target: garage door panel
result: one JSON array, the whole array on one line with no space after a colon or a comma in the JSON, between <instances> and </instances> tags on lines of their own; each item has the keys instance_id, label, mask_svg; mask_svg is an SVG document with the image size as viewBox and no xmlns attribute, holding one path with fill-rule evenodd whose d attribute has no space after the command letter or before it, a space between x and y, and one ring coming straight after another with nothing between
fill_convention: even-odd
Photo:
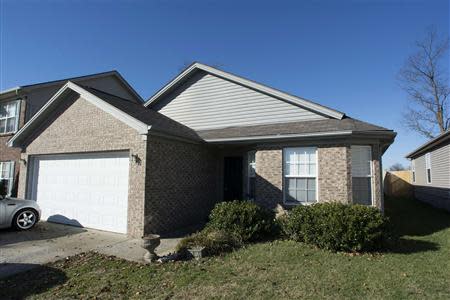
<instances>
[{"instance_id":1,"label":"garage door panel","mask_svg":"<svg viewBox=\"0 0 450 300\"><path fill-rule=\"evenodd\" d=\"M127 153L105 153L101 154L79 155L81 154L35 157L33 180L31 182L34 196L42 210L42 218L50 221L116 232L126 233L127 222L128 182L129 159Z\"/></svg>"}]
</instances>

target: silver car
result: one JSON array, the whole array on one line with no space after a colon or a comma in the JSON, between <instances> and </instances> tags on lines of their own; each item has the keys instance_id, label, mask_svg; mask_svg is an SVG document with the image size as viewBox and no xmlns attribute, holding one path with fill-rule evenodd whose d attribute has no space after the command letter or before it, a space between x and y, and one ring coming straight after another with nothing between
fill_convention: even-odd
<instances>
[{"instance_id":1,"label":"silver car","mask_svg":"<svg viewBox=\"0 0 450 300\"><path fill-rule=\"evenodd\" d=\"M18 230L27 230L31 228L38 222L40 217L41 211L36 201L19 199L17 198L4 197L0 196L0 228L13 227Z\"/></svg>"}]
</instances>

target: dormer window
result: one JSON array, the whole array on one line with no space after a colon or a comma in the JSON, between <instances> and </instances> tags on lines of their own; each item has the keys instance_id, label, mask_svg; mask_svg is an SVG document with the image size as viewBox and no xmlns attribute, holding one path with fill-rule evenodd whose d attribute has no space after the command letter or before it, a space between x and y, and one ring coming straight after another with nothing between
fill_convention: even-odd
<instances>
[{"instance_id":1,"label":"dormer window","mask_svg":"<svg viewBox=\"0 0 450 300\"><path fill-rule=\"evenodd\" d=\"M14 133L18 130L19 120L19 100L15 100L17 101L12 101L8 102L0 103L0 134Z\"/></svg>"}]
</instances>

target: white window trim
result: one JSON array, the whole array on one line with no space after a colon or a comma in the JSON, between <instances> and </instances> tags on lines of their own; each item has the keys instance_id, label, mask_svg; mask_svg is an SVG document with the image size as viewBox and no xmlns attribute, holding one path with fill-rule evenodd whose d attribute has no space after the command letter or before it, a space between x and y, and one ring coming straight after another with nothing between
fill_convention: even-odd
<instances>
[{"instance_id":1,"label":"white window trim","mask_svg":"<svg viewBox=\"0 0 450 300\"><path fill-rule=\"evenodd\" d=\"M319 180L318 147L316 146L295 146L293 147L289 147L283 148L282 155L282 180L283 200L283 204L288 205L311 205L319 202ZM316 165L316 169L315 184L316 188L315 199L316 202L311 203L307 202L302 202L298 201L296 202L290 201L286 201L286 191L285 187L287 178L313 178L315 177L301 175L301 176L286 175L286 165L285 161L287 149L291 149L293 148L314 148L315 150L316 162L315 160Z\"/></svg>"},{"instance_id":2,"label":"white window trim","mask_svg":"<svg viewBox=\"0 0 450 300\"><path fill-rule=\"evenodd\" d=\"M415 161L413 158L411 161L412 180L413 181L411 182L416 183L416 174Z\"/></svg>"},{"instance_id":3,"label":"white window trim","mask_svg":"<svg viewBox=\"0 0 450 300\"><path fill-rule=\"evenodd\" d=\"M432 174L431 157L431 153L429 152L425 154L425 175L427 184L432 184ZM428 176L428 168L430 171L430 179Z\"/></svg>"},{"instance_id":4,"label":"white window trim","mask_svg":"<svg viewBox=\"0 0 450 300\"><path fill-rule=\"evenodd\" d=\"M0 161L0 181L5 179L10 181L9 185L8 186L7 195L10 196L14 185L15 166L15 161ZM11 170L10 177L8 178L2 178L1 176L4 167L6 163L10 163L11 165Z\"/></svg>"},{"instance_id":5,"label":"white window trim","mask_svg":"<svg viewBox=\"0 0 450 300\"><path fill-rule=\"evenodd\" d=\"M250 200L255 200L250 198L250 179L252 178L256 178L256 152L257 151L253 150L247 152L247 193L248 197L246 197ZM255 172L254 176L250 176L251 164L249 160L249 157L251 153L253 153L255 157L255 162L253 163L254 165ZM256 183L256 179L255 180L255 185ZM256 188L255 186L255 190L256 192Z\"/></svg>"},{"instance_id":6,"label":"white window trim","mask_svg":"<svg viewBox=\"0 0 450 300\"><path fill-rule=\"evenodd\" d=\"M0 132L0 136L1 135L11 134L17 132L19 128L19 123L20 115L21 103L20 99L16 99L18 100L9 101L0 103L1 106L6 106L9 104L13 103L17 103L16 109L15 116L11 117L0 117L0 120L6 120L5 125L5 131L7 122L8 119L15 118L15 122L13 131L10 131Z\"/></svg>"},{"instance_id":7,"label":"white window trim","mask_svg":"<svg viewBox=\"0 0 450 300\"><path fill-rule=\"evenodd\" d=\"M365 178L369 177L370 178L371 196L371 202L370 206L375 206L375 192L374 175L373 156L372 150L372 146L368 145L352 145L352 147L361 147L368 148L370 151L370 175L366 176L353 176L353 171L351 175L352 181L352 186L353 184L353 177L360 178ZM352 197L352 204L353 202L353 195Z\"/></svg>"}]
</instances>

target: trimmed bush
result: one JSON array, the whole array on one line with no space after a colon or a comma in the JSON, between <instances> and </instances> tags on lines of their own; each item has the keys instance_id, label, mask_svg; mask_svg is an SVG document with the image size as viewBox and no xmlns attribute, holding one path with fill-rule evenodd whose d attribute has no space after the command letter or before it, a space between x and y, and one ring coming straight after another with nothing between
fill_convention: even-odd
<instances>
[{"instance_id":1,"label":"trimmed bush","mask_svg":"<svg viewBox=\"0 0 450 300\"><path fill-rule=\"evenodd\" d=\"M229 233L243 242L251 241L255 241L269 235L274 229L274 213L263 208L251 202L245 201L236 201L218 203L211 212L210 216L210 220L207 225L207 228L220 231L224 231Z\"/></svg>"},{"instance_id":2,"label":"trimmed bush","mask_svg":"<svg viewBox=\"0 0 450 300\"><path fill-rule=\"evenodd\" d=\"M310 225L314 222L312 212L309 206L298 205L294 208L287 214L283 215L278 219L278 223L280 228L283 235L295 241L304 242L308 235L309 237L313 233L306 233L314 228Z\"/></svg>"},{"instance_id":3,"label":"trimmed bush","mask_svg":"<svg viewBox=\"0 0 450 300\"><path fill-rule=\"evenodd\" d=\"M176 251L179 253L185 252L189 248L201 247L205 247L205 254L209 256L216 255L221 253L228 252L240 246L241 246L238 239L232 235L224 231L219 231L215 230L205 229L205 230L195 233L187 237L182 239L177 246Z\"/></svg>"},{"instance_id":4,"label":"trimmed bush","mask_svg":"<svg viewBox=\"0 0 450 300\"><path fill-rule=\"evenodd\" d=\"M288 238L299 241L315 245L321 248L337 251L369 251L379 249L382 245L383 240L387 234L387 220L377 208L360 205L349 205L338 203L319 203L309 206L299 206L295 208L281 221L282 231Z\"/></svg>"}]
</instances>

